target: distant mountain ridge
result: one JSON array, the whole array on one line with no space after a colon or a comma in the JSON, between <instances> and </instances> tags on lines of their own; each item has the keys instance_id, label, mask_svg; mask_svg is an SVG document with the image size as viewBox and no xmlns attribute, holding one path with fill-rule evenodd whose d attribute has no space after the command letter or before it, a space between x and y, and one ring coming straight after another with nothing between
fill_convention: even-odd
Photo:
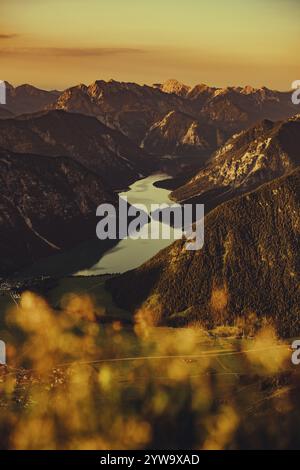
<instances>
[{"instance_id":1,"label":"distant mountain ridge","mask_svg":"<svg viewBox=\"0 0 300 470\"><path fill-rule=\"evenodd\" d=\"M114 81L97 80L89 86L82 84L69 88L61 92L40 90L29 85L24 85L15 88L8 84L8 102L5 109L15 115L37 112L46 109L59 109L74 113L84 114L95 117L107 126L121 132L132 140L139 146L143 143L146 151L153 151L153 146L148 135L153 128L158 128L162 120L166 118L170 113L182 113L189 116L194 120L216 128L216 132L228 136L245 129L262 119L277 120L287 119L298 112L297 107L292 104L290 93L270 90L265 87L257 89L250 86L218 88L201 84L191 87L172 79L162 84L157 84L152 86ZM208 141L210 137L203 128L201 133L195 141L195 146L187 146L186 151L192 155L196 153L199 140ZM164 148L170 144L170 148L178 150L178 139L174 138L173 142L167 138L165 144L161 136L162 146L154 146L159 155ZM177 125L174 124L173 136ZM168 127L173 127L171 122ZM150 145L147 150L148 140ZM212 151L217 150L215 146Z\"/></svg>"},{"instance_id":2,"label":"distant mountain ridge","mask_svg":"<svg viewBox=\"0 0 300 470\"><path fill-rule=\"evenodd\" d=\"M21 85L14 88L10 83L6 82L6 105L1 105L0 108L6 110L14 115L18 115L26 113L33 113L41 110L45 108L51 104L55 102L60 94L60 92L56 91L50 91L42 90L31 85L27 84Z\"/></svg>"},{"instance_id":3,"label":"distant mountain ridge","mask_svg":"<svg viewBox=\"0 0 300 470\"><path fill-rule=\"evenodd\" d=\"M139 145L143 142L148 142L147 137L148 133L172 112L182 113L207 124L213 126L221 132L231 135L244 129L263 119L275 120L286 119L297 113L297 107L291 102L291 93L273 91L266 88L256 89L249 87L229 87L221 89L209 87L203 84L189 87L174 80L169 80L164 84L151 87L146 85L142 86L134 83L124 83L111 80L107 82L100 80L88 86L81 85L65 90L51 107L95 116L109 127L119 130ZM204 141L207 137L204 133L202 137ZM176 148L176 139L172 146Z\"/></svg>"},{"instance_id":4,"label":"distant mountain ridge","mask_svg":"<svg viewBox=\"0 0 300 470\"><path fill-rule=\"evenodd\" d=\"M100 80L88 86L82 85L76 86L66 90L61 94L56 103L50 108L63 109L70 112L78 112L95 116L105 124L112 128L117 129L139 144L144 136L147 129L162 116L173 109L180 109L182 105L181 99L177 96L168 95L155 88L146 85L142 86L134 83L123 83L112 80L108 82Z\"/></svg>"}]
</instances>

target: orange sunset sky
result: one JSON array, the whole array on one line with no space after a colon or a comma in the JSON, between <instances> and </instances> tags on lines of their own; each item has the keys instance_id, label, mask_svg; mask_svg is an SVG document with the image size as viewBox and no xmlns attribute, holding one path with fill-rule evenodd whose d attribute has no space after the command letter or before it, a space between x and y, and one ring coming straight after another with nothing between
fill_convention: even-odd
<instances>
[{"instance_id":1,"label":"orange sunset sky","mask_svg":"<svg viewBox=\"0 0 300 470\"><path fill-rule=\"evenodd\" d=\"M265 86L285 90L289 89L293 81L300 78L300 0L182 0L1 0L0 37L1 78L14 84L29 83L40 87L62 89L80 82L90 83L98 79L111 79L144 83L162 82L171 77L192 85L201 82L216 86L239 85Z\"/></svg>"}]
</instances>

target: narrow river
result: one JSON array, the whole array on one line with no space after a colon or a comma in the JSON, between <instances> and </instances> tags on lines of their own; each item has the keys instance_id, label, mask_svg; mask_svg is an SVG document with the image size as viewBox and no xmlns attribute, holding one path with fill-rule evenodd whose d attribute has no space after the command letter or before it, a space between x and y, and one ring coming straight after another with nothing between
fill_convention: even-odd
<instances>
[{"instance_id":1,"label":"narrow river","mask_svg":"<svg viewBox=\"0 0 300 470\"><path fill-rule=\"evenodd\" d=\"M120 241L115 247L110 250L90 269L79 271L76 275L95 275L121 273L136 268L151 258L162 249L168 246L174 239L174 229L170 228L171 240L158 239L160 240L142 239L134 239L128 238ZM156 174L135 182L130 187L128 191L119 194L120 197L127 197L128 202L132 205L139 204L144 204L149 211L151 204L157 204L170 203L169 195L171 191L155 187L154 183L165 179L169 176L164 174L158 175ZM145 230L148 230L146 225Z\"/></svg>"}]
</instances>

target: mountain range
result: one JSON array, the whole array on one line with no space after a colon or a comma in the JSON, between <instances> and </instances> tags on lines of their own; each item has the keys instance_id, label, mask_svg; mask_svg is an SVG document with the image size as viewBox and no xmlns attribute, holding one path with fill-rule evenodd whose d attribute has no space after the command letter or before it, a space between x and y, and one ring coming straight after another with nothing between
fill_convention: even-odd
<instances>
[{"instance_id":1,"label":"mountain range","mask_svg":"<svg viewBox=\"0 0 300 470\"><path fill-rule=\"evenodd\" d=\"M141 312L154 323L166 325L186 325L197 321L207 328L236 322L250 318L258 324L272 320L282 336L300 333L300 323L298 319L300 263L299 259L300 227L299 185L300 181L300 120L297 107L292 104L290 93L247 87L212 88L206 85L188 86L174 80L151 86L100 80L88 86L78 85L62 92L38 90L31 86L8 87L8 104L0 109L0 144L1 188L0 237L1 275L7 275L41 258L64 250L95 236L95 209L102 201L117 204L117 191L127 187L134 181L155 171L168 171L174 173L172 199L180 202L205 203L205 248L196 252L185 251L184 241L177 241L139 268L110 280L108 285L117 303L133 312Z\"/></svg>"},{"instance_id":2,"label":"mountain range","mask_svg":"<svg viewBox=\"0 0 300 470\"><path fill-rule=\"evenodd\" d=\"M30 85L22 85L15 88L7 82L7 106L1 106L0 119L53 109L66 111L95 117L107 127L119 131L140 147L150 154L164 155L167 150L171 155L200 156L199 167L201 166L203 157L209 157L224 141L235 133L239 132L264 119L275 120L284 120L296 114L298 108L292 103L290 93L270 90L266 88L238 87L216 88L202 84L191 87L174 80L169 80L163 84L156 84L151 86L120 82L98 80L88 86L82 84L67 89L61 92L40 90Z\"/></svg>"},{"instance_id":3,"label":"mountain range","mask_svg":"<svg viewBox=\"0 0 300 470\"><path fill-rule=\"evenodd\" d=\"M211 126L215 127L220 133L228 136L247 128L256 122L265 119L276 120L285 119L292 116L297 112L297 107L292 103L290 93L273 91L266 88L256 89L249 87L237 87L215 88L204 85L197 85L192 88L173 80L168 80L165 84L152 86L143 86L133 83L121 83L112 80L108 82L98 80L89 86L81 85L66 89L50 107L63 110L96 116L102 122L112 128L119 130L140 145L144 140L144 148L148 150L146 145L148 141L146 137L149 131L159 127L162 122L170 121L170 113L175 112L183 113L193 119L210 126L203 125L201 133L196 140L211 141ZM173 151L177 152L178 145L175 129L173 135ZM149 138L150 145L149 149L160 154L165 149L160 147L154 149ZM170 134L172 126L176 127L177 119L172 119L169 126ZM168 145L169 138L167 134L166 139Z\"/></svg>"}]
</instances>

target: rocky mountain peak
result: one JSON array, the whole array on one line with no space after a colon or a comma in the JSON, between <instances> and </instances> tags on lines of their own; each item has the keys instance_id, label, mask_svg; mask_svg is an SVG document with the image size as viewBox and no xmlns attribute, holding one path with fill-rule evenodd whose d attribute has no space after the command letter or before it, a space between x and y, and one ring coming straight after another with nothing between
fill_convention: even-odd
<instances>
[{"instance_id":1,"label":"rocky mountain peak","mask_svg":"<svg viewBox=\"0 0 300 470\"><path fill-rule=\"evenodd\" d=\"M216 89L209 86L203 83L199 84L198 84L191 88L190 89L188 93L188 97L189 99L193 99L197 98L202 95L206 95L208 96L213 94Z\"/></svg>"},{"instance_id":2,"label":"rocky mountain peak","mask_svg":"<svg viewBox=\"0 0 300 470\"><path fill-rule=\"evenodd\" d=\"M191 88L191 87L182 83L175 79L169 79L161 85L161 90L166 93L171 93L176 94L183 97L187 95Z\"/></svg>"},{"instance_id":3,"label":"rocky mountain peak","mask_svg":"<svg viewBox=\"0 0 300 470\"><path fill-rule=\"evenodd\" d=\"M250 85L247 85L243 88L242 88L241 92L245 94L250 94L255 92L256 90L255 88Z\"/></svg>"}]
</instances>

